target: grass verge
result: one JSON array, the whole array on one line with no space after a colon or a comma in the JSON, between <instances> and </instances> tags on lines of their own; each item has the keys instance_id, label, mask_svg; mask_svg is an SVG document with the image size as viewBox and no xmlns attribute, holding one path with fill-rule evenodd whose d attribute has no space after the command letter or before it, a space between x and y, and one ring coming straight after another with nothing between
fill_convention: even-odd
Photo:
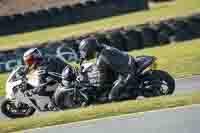
<instances>
[{"instance_id":1,"label":"grass verge","mask_svg":"<svg viewBox=\"0 0 200 133\"><path fill-rule=\"evenodd\" d=\"M176 0L176 1L170 4L165 4L157 6L151 7L153 8L149 10L136 13L131 13L120 16L117 16L89 22L85 23L70 25L57 28L50 28L43 30L32 32L26 33L22 33L14 35L2 37L0 37L0 48L1 50L6 49L11 49L26 45L31 45L34 43L38 43L45 42L49 40L58 40L62 39L66 37L74 36L78 36L83 34L88 33L94 32L107 29L115 28L124 26L142 24L151 21L156 22L161 20L162 19L166 19L179 16L185 16L192 13L196 13L200 11L200 1L198 0Z\"/></svg>"},{"instance_id":2,"label":"grass verge","mask_svg":"<svg viewBox=\"0 0 200 133\"><path fill-rule=\"evenodd\" d=\"M0 96L6 95L5 94L5 84L8 77L8 75L6 74L0 74Z\"/></svg>"},{"instance_id":3,"label":"grass verge","mask_svg":"<svg viewBox=\"0 0 200 133\"><path fill-rule=\"evenodd\" d=\"M34 116L30 118L26 118L13 120L5 120L0 122L0 132L3 133L17 131L34 128L56 125L67 123L70 123L79 121L88 120L96 118L100 118L125 114L132 113L147 111L158 109L169 108L180 106L190 105L195 104L200 104L200 92L193 92L193 93L185 95L168 96L153 98L151 98L143 100L135 100L116 103L107 104L95 106L89 106L91 107L77 109L54 113L49 113L45 115L39 116Z\"/></svg>"},{"instance_id":4,"label":"grass verge","mask_svg":"<svg viewBox=\"0 0 200 133\"><path fill-rule=\"evenodd\" d=\"M198 40L195 40L179 43L163 46L161 47L149 48L142 50L129 52L129 54L134 56L141 55L152 55L157 57L158 59L158 69L160 69L164 70L168 72L174 76L175 78L188 77L193 75L200 74L200 61L199 63L200 57L200 51L199 53L200 45L200 39L196 39ZM5 83L7 76L7 74L0 74L0 96L1 96L5 94L5 88L4 90Z\"/></svg>"}]
</instances>

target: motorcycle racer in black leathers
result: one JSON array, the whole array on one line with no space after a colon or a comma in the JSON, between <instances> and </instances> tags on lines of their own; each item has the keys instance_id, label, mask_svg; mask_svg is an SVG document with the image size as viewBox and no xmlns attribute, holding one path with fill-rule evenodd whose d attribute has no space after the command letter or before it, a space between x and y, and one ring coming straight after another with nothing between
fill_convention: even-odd
<instances>
[{"instance_id":1,"label":"motorcycle racer in black leathers","mask_svg":"<svg viewBox=\"0 0 200 133\"><path fill-rule=\"evenodd\" d=\"M80 54L82 60L86 60L91 59L96 53L96 64L100 70L100 72L104 72L110 69L118 75L117 77L118 77L113 86L109 94L109 100L113 101L117 101L120 100L120 92L126 87L129 82L134 82L135 80L134 76L135 76L136 65L135 60L134 58L130 56L126 53L119 50L113 47L105 45L106 44L99 44L99 43L95 38L91 37L81 41L79 46ZM103 77L99 79L101 80L105 78Z\"/></svg>"}]
</instances>

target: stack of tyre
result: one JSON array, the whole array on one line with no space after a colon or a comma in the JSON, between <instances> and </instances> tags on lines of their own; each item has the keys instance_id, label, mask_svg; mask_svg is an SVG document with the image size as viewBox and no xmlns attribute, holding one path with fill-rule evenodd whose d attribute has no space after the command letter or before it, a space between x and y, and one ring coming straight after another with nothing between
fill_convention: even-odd
<instances>
[{"instance_id":1,"label":"stack of tyre","mask_svg":"<svg viewBox=\"0 0 200 133\"><path fill-rule=\"evenodd\" d=\"M99 19L104 17L108 17L125 13L136 11L145 10L149 8L148 5L148 0L95 0L85 0L87 1L81 3L77 3L73 5L67 5L60 7L55 7L44 9L30 11L28 12L18 13L8 16L0 16L0 35L5 35L28 31L39 30L42 28L50 27L61 26L69 24L78 23L93 20Z\"/></svg>"},{"instance_id":2,"label":"stack of tyre","mask_svg":"<svg viewBox=\"0 0 200 133\"><path fill-rule=\"evenodd\" d=\"M159 46L172 43L177 42L195 39L200 37L200 14L195 14L190 16L171 19L162 21L154 24L150 23L141 25L125 27L110 30L106 31L102 31L95 33L87 34L82 36L76 37L66 38L62 40L56 41L51 41L40 44L33 44L33 47L38 46L42 50L45 55L56 55L60 57L62 54L62 60L67 61L65 60L73 61L78 58L78 49L79 41L89 36L93 36L97 38L99 42L112 46L124 51L127 51L149 47ZM18 48L15 52L9 51L0 52L0 62L4 61L0 65L0 72L10 71L16 64L16 62L11 62L17 58L20 59L23 53L27 48Z\"/></svg>"}]
</instances>

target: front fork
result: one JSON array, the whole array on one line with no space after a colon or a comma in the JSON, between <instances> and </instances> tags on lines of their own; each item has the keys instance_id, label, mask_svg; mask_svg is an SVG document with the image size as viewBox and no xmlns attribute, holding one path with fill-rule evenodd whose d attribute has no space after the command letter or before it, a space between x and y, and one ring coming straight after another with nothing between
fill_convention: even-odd
<instances>
[{"instance_id":1,"label":"front fork","mask_svg":"<svg viewBox=\"0 0 200 133\"><path fill-rule=\"evenodd\" d=\"M79 89L78 91L77 87L75 90L74 88L74 94L76 95L73 96L73 100L77 101L77 100L79 96L82 100L83 99L84 102L88 103L89 99L87 95L83 92L84 90Z\"/></svg>"},{"instance_id":2,"label":"front fork","mask_svg":"<svg viewBox=\"0 0 200 133\"><path fill-rule=\"evenodd\" d=\"M31 98L29 98L30 102L31 102L33 107L42 112L43 111L38 105L35 99Z\"/></svg>"}]
</instances>

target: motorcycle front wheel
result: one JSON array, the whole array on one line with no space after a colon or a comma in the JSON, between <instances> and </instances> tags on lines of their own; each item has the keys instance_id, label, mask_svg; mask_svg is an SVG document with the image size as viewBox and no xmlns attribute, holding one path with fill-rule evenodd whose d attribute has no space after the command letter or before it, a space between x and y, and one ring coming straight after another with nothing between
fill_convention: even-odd
<instances>
[{"instance_id":1,"label":"motorcycle front wheel","mask_svg":"<svg viewBox=\"0 0 200 133\"><path fill-rule=\"evenodd\" d=\"M27 117L33 115L35 113L36 109L32 107L30 107L26 104L21 103L21 105L18 109L15 105L11 100L7 99L3 101L1 105L1 112L6 116L13 119L18 118Z\"/></svg>"}]
</instances>

